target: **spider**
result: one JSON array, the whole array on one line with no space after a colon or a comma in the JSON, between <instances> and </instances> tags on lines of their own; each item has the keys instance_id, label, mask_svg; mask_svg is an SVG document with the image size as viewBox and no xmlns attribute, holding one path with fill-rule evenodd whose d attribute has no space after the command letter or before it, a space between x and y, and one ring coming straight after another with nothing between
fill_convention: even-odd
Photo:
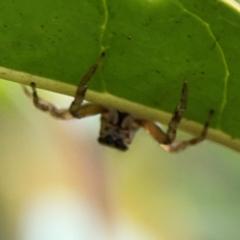
<instances>
[{"instance_id":1,"label":"spider","mask_svg":"<svg viewBox=\"0 0 240 240\"><path fill-rule=\"evenodd\" d=\"M153 122L131 114L96 104L82 104L84 99L87 88L87 84L97 69L105 54L106 53L102 52L96 63L92 66L82 79L76 91L75 97L69 108L70 109L58 109L53 105L42 100L38 96L35 83L31 82L32 93L25 87L23 87L26 94L32 98L35 107L45 112L49 112L53 117L64 120L76 118L78 119L99 114L101 115L101 125L99 137L98 139L99 143L112 147L116 149L125 151L131 143L136 132L142 127L162 146L164 150L172 152L177 152L184 149L188 146L197 144L205 139L207 134L209 123L214 111L210 109L207 119L199 136L188 140L184 140L176 142L174 141L176 137L177 128L183 116L185 109L186 111L188 90L187 79L184 79L182 87L181 96L179 104L176 108L170 121L166 133L158 126Z\"/></svg>"}]
</instances>

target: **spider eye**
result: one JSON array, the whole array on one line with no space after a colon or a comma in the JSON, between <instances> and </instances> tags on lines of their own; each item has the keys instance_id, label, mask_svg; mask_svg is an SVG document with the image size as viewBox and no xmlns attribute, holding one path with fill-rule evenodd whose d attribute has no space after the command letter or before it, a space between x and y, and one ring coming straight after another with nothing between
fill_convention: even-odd
<instances>
[{"instance_id":1,"label":"spider eye","mask_svg":"<svg viewBox=\"0 0 240 240\"><path fill-rule=\"evenodd\" d=\"M119 149L117 150L122 150L124 151L128 149L128 148L123 142L121 139L118 139L114 141L113 137L110 135L108 135L104 137L99 137L98 141L102 144L103 144Z\"/></svg>"},{"instance_id":2,"label":"spider eye","mask_svg":"<svg viewBox=\"0 0 240 240\"><path fill-rule=\"evenodd\" d=\"M113 143L114 142L112 137L109 135L103 138L99 138L98 141L101 143L109 145Z\"/></svg>"},{"instance_id":3,"label":"spider eye","mask_svg":"<svg viewBox=\"0 0 240 240\"><path fill-rule=\"evenodd\" d=\"M114 143L114 144L116 147L117 148L123 150L127 150L127 147L126 147L121 139L117 139Z\"/></svg>"}]
</instances>

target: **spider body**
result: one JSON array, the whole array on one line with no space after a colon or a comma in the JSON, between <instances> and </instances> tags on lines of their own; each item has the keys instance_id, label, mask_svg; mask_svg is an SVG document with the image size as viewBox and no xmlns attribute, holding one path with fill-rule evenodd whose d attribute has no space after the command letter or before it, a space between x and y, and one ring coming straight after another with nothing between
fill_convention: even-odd
<instances>
[{"instance_id":1,"label":"spider body","mask_svg":"<svg viewBox=\"0 0 240 240\"><path fill-rule=\"evenodd\" d=\"M100 134L98 140L101 144L107 145L116 148L120 150L127 150L129 145L132 141L135 135L135 134L140 127L137 123L135 117L127 113L123 112L113 109L109 109L106 112L101 114L101 123Z\"/></svg>"},{"instance_id":2,"label":"spider body","mask_svg":"<svg viewBox=\"0 0 240 240\"><path fill-rule=\"evenodd\" d=\"M99 114L101 115L101 126L98 141L102 144L124 151L127 150L139 128L143 128L164 148L162 149L172 152L177 152L184 149L188 146L197 144L206 138L208 128L210 120L213 114L213 109L209 112L208 117L199 136L193 138L189 140L183 140L175 143L177 128L181 120L187 105L187 100L188 90L187 79L183 80L181 95L179 103L175 110L169 123L167 132L166 133L153 122L131 114L96 104L82 104L87 88L87 84L91 77L97 69L100 63L104 57L105 53L102 53L97 61L84 76L80 82L76 92L75 97L69 108L70 109L58 109L53 105L44 101L37 96L36 85L34 82L31 83L32 93L25 87L23 86L25 93L33 99L33 102L36 107L41 110L49 113L56 118L66 120L74 118L78 119Z\"/></svg>"}]
</instances>

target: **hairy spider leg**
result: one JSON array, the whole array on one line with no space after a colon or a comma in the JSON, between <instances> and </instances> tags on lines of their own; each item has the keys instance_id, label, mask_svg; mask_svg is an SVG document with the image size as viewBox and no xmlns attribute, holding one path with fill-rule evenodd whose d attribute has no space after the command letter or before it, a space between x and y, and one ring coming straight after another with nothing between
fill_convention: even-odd
<instances>
[{"instance_id":1,"label":"hairy spider leg","mask_svg":"<svg viewBox=\"0 0 240 240\"><path fill-rule=\"evenodd\" d=\"M168 145L161 145L163 148L164 149L170 152L177 152L186 148L187 146L194 145L202 141L206 138L209 125L211 119L214 113L214 111L212 110L210 110L208 116L208 117L205 123L201 133L198 137L193 138L189 140L184 140L177 142L173 142L172 144Z\"/></svg>"},{"instance_id":2,"label":"hairy spider leg","mask_svg":"<svg viewBox=\"0 0 240 240\"><path fill-rule=\"evenodd\" d=\"M186 148L187 146L196 144L204 140L206 137L210 121L215 111L211 110L210 110L209 114L202 131L200 135L198 137L190 139L191 140L186 140L175 142L174 141L176 137L177 127L180 122L184 112L187 106L187 94L188 92L187 79L184 79L182 89L180 102L178 106L175 110L168 126L167 134L158 126L153 122L147 120L141 119L136 119L139 125L145 129L161 146L164 150L172 152L177 152Z\"/></svg>"},{"instance_id":3,"label":"hairy spider leg","mask_svg":"<svg viewBox=\"0 0 240 240\"><path fill-rule=\"evenodd\" d=\"M77 90L75 98L71 105L69 109L59 109L52 104L45 101L38 97L38 95L36 89L36 83L32 82L31 83L32 93L30 93L26 87L22 86L24 91L26 95L32 98L34 103L35 107L45 112L49 112L53 117L64 120L67 120L75 118L81 118L94 115L101 113L102 113L107 110L103 107L103 106L95 104L89 104L81 105L85 95L85 93L87 89L87 83L90 79L93 74L96 70L100 62L104 56L104 53L102 53L99 58L96 64L95 64L91 67L89 71L82 79Z\"/></svg>"},{"instance_id":4,"label":"hairy spider leg","mask_svg":"<svg viewBox=\"0 0 240 240\"><path fill-rule=\"evenodd\" d=\"M180 122L187 105L187 97L188 89L187 85L187 81L186 77L183 81L180 102L178 106L175 110L171 119L170 123L168 125L168 129L166 134L160 127L159 127L153 122L147 120L141 119L137 119L137 121L141 127L143 127L157 142L161 144L168 145L172 143L175 140L176 136L177 127Z\"/></svg>"},{"instance_id":5,"label":"hairy spider leg","mask_svg":"<svg viewBox=\"0 0 240 240\"><path fill-rule=\"evenodd\" d=\"M28 92L28 94L27 91L28 91L26 87L24 87L25 94L26 92L27 94L28 96L32 97L35 107L45 112L49 112L52 116L61 119L69 119L73 118L69 112L68 109L59 109L52 104L44 101L38 97L38 95L36 89L36 83L32 82L31 83L30 85L32 89L32 94Z\"/></svg>"},{"instance_id":6,"label":"hairy spider leg","mask_svg":"<svg viewBox=\"0 0 240 240\"><path fill-rule=\"evenodd\" d=\"M81 106L85 96L87 88L87 84L90 79L97 69L99 65L103 58L104 58L105 54L106 53L102 52L96 63L95 63L85 75L80 82L76 92L75 95L75 97L69 109L69 112L76 118L81 118L80 112Z\"/></svg>"},{"instance_id":7,"label":"hairy spider leg","mask_svg":"<svg viewBox=\"0 0 240 240\"><path fill-rule=\"evenodd\" d=\"M173 142L175 140L176 136L177 127L181 120L186 109L187 105L187 101L188 89L187 81L186 77L183 81L183 84L181 94L180 102L178 106L175 110L171 120L169 124L168 125L168 129L166 135L166 139L164 143L165 144L169 144Z\"/></svg>"}]
</instances>

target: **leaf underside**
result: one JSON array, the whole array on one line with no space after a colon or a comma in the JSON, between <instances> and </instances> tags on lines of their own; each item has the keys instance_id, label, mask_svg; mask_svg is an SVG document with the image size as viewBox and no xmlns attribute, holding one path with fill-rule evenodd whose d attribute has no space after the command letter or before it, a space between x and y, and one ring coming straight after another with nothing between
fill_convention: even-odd
<instances>
[{"instance_id":1,"label":"leaf underside","mask_svg":"<svg viewBox=\"0 0 240 240\"><path fill-rule=\"evenodd\" d=\"M57 0L48 1L30 0L15 1L1 0L0 5L0 29L1 33L0 44L0 78L7 79L29 84L32 77L22 79L20 73L24 72L32 75L54 80L54 85L49 87L46 80L42 85L39 81L38 86L51 90L58 91L62 82L75 87L81 78L95 62L102 51L106 51L106 56L89 84L90 93L96 94L95 102L107 96L109 104L129 112L132 104L136 103L149 109L159 110L171 114L179 101L182 82L184 78L188 78L189 88L188 108L185 115L186 119L202 124L205 120L209 110L214 108L215 114L210 127L225 134L224 140L213 139L219 142L225 143L236 150L240 151L240 141L231 139L240 139L240 112L237 107L240 103L240 73L239 68L240 46L240 7L237 3L217 0L140 0L136 1L130 0L117 1L113 0L91 0L85 1L71 0L67 1ZM6 69L13 70L14 79L8 76ZM140 115L144 115L143 109L139 108ZM61 89L62 93L69 94L67 90ZM119 103L115 106L114 99L118 99ZM128 100L127 104L121 104L123 100ZM230 141L236 141L233 147Z\"/></svg>"}]
</instances>

